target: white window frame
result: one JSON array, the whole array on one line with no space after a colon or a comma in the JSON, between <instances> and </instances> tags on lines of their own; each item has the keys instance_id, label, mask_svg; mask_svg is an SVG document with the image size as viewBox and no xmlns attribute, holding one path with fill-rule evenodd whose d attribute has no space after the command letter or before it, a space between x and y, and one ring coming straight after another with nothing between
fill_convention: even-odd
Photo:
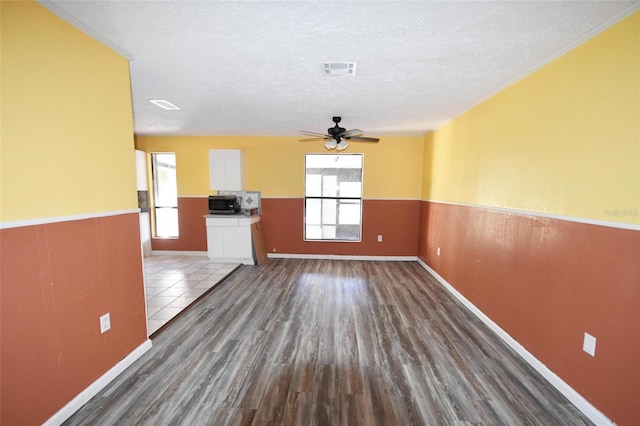
<instances>
[{"instance_id":1,"label":"white window frame","mask_svg":"<svg viewBox=\"0 0 640 426\"><path fill-rule=\"evenodd\" d=\"M172 206L158 205L158 182L156 156L166 154L173 154L174 158L176 157L176 152L153 152L151 155L152 183L153 193L153 204L152 208L153 216L153 237L157 239L179 239L179 223L178 219L179 215L177 203L177 189L176 192L176 205ZM157 210L168 210L170 209L175 209L176 213L176 220L177 222L175 226L176 230L175 235L158 235L158 229Z\"/></svg>"},{"instance_id":2,"label":"white window frame","mask_svg":"<svg viewBox=\"0 0 640 426\"><path fill-rule=\"evenodd\" d=\"M304 193L303 226L303 235L304 241L321 242L362 242L362 219L363 199L364 187L363 189L364 171L364 154L360 153L339 154L305 153L305 159L304 176L305 180ZM307 162L310 156L318 156L331 157L338 161L341 157L356 156L360 156L360 187L361 189L359 197L336 196L319 196L307 194ZM326 238L323 234L322 238L309 238L307 235L307 205L309 200L337 200L338 204L342 201L357 200L359 205L358 234L358 239L330 238ZM339 217L339 206L337 206L336 213ZM322 217L323 211L321 207L320 216ZM335 224L337 229L340 224ZM320 226L323 226L322 221Z\"/></svg>"}]
</instances>

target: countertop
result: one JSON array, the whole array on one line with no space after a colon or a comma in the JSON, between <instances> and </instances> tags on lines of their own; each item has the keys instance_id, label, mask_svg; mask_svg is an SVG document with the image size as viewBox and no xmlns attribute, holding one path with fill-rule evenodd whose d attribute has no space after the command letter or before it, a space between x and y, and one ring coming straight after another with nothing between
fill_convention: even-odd
<instances>
[{"instance_id":1,"label":"countertop","mask_svg":"<svg viewBox=\"0 0 640 426\"><path fill-rule=\"evenodd\" d=\"M240 212L241 213L225 214L208 214L203 217L208 218L234 218L247 217L251 218L258 217L261 215L259 213L253 214L248 214Z\"/></svg>"}]
</instances>

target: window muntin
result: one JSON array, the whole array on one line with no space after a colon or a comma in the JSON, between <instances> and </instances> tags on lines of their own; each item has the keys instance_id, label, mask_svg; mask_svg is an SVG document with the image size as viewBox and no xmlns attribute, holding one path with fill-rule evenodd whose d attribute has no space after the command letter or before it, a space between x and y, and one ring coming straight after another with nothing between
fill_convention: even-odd
<instances>
[{"instance_id":1,"label":"window muntin","mask_svg":"<svg viewBox=\"0 0 640 426\"><path fill-rule=\"evenodd\" d=\"M361 241L363 154L306 154L305 159L305 240L320 241L326 240L333 241Z\"/></svg>"}]
</instances>

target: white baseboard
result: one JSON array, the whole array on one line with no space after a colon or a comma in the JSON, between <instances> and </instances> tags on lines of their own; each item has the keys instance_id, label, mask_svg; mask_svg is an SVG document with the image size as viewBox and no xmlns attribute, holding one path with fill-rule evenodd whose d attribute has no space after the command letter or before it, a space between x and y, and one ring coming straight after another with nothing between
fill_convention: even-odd
<instances>
[{"instance_id":1,"label":"white baseboard","mask_svg":"<svg viewBox=\"0 0 640 426\"><path fill-rule=\"evenodd\" d=\"M69 418L79 409L85 404L139 358L152 347L152 341L148 339L140 345L103 375L90 385L51 417L47 421L42 424L45 426L59 426Z\"/></svg>"},{"instance_id":2,"label":"white baseboard","mask_svg":"<svg viewBox=\"0 0 640 426\"><path fill-rule=\"evenodd\" d=\"M208 253L207 251L186 251L164 250L152 250L151 255L159 255L182 256L202 256L207 257Z\"/></svg>"},{"instance_id":3,"label":"white baseboard","mask_svg":"<svg viewBox=\"0 0 640 426\"><path fill-rule=\"evenodd\" d=\"M601 426L616 426L614 423L581 395L528 351L505 331L473 304L435 271L420 259L417 260L419 264L437 279L446 290L466 307L498 336L502 340L524 359L528 364L538 372L553 386L569 400L579 410L595 424Z\"/></svg>"},{"instance_id":4,"label":"white baseboard","mask_svg":"<svg viewBox=\"0 0 640 426\"><path fill-rule=\"evenodd\" d=\"M333 260L349 260L372 261L417 261L417 256L370 256L348 255L332 255L310 254L295 254L273 253L267 253L268 258L280 258L303 259Z\"/></svg>"}]
</instances>

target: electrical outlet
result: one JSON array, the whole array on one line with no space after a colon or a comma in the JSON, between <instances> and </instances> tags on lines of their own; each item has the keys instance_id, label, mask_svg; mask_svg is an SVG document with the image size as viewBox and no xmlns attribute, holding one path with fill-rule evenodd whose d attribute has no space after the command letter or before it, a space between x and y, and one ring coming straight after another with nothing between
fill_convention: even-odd
<instances>
[{"instance_id":1,"label":"electrical outlet","mask_svg":"<svg viewBox=\"0 0 640 426\"><path fill-rule=\"evenodd\" d=\"M111 314L107 313L100 317L100 327L101 333L104 333L109 330L111 326L110 321L110 315Z\"/></svg>"},{"instance_id":2,"label":"electrical outlet","mask_svg":"<svg viewBox=\"0 0 640 426\"><path fill-rule=\"evenodd\" d=\"M584 335L583 347L583 351L587 353L593 357L595 356L596 342L596 338L593 336L585 332Z\"/></svg>"},{"instance_id":3,"label":"electrical outlet","mask_svg":"<svg viewBox=\"0 0 640 426\"><path fill-rule=\"evenodd\" d=\"M437 254L436 252L437 256L440 256L440 247L437 247Z\"/></svg>"},{"instance_id":4,"label":"electrical outlet","mask_svg":"<svg viewBox=\"0 0 640 426\"><path fill-rule=\"evenodd\" d=\"M384 241L383 240L383 236L382 235L378 235L377 237L377 241L380 242Z\"/></svg>"}]
</instances>

